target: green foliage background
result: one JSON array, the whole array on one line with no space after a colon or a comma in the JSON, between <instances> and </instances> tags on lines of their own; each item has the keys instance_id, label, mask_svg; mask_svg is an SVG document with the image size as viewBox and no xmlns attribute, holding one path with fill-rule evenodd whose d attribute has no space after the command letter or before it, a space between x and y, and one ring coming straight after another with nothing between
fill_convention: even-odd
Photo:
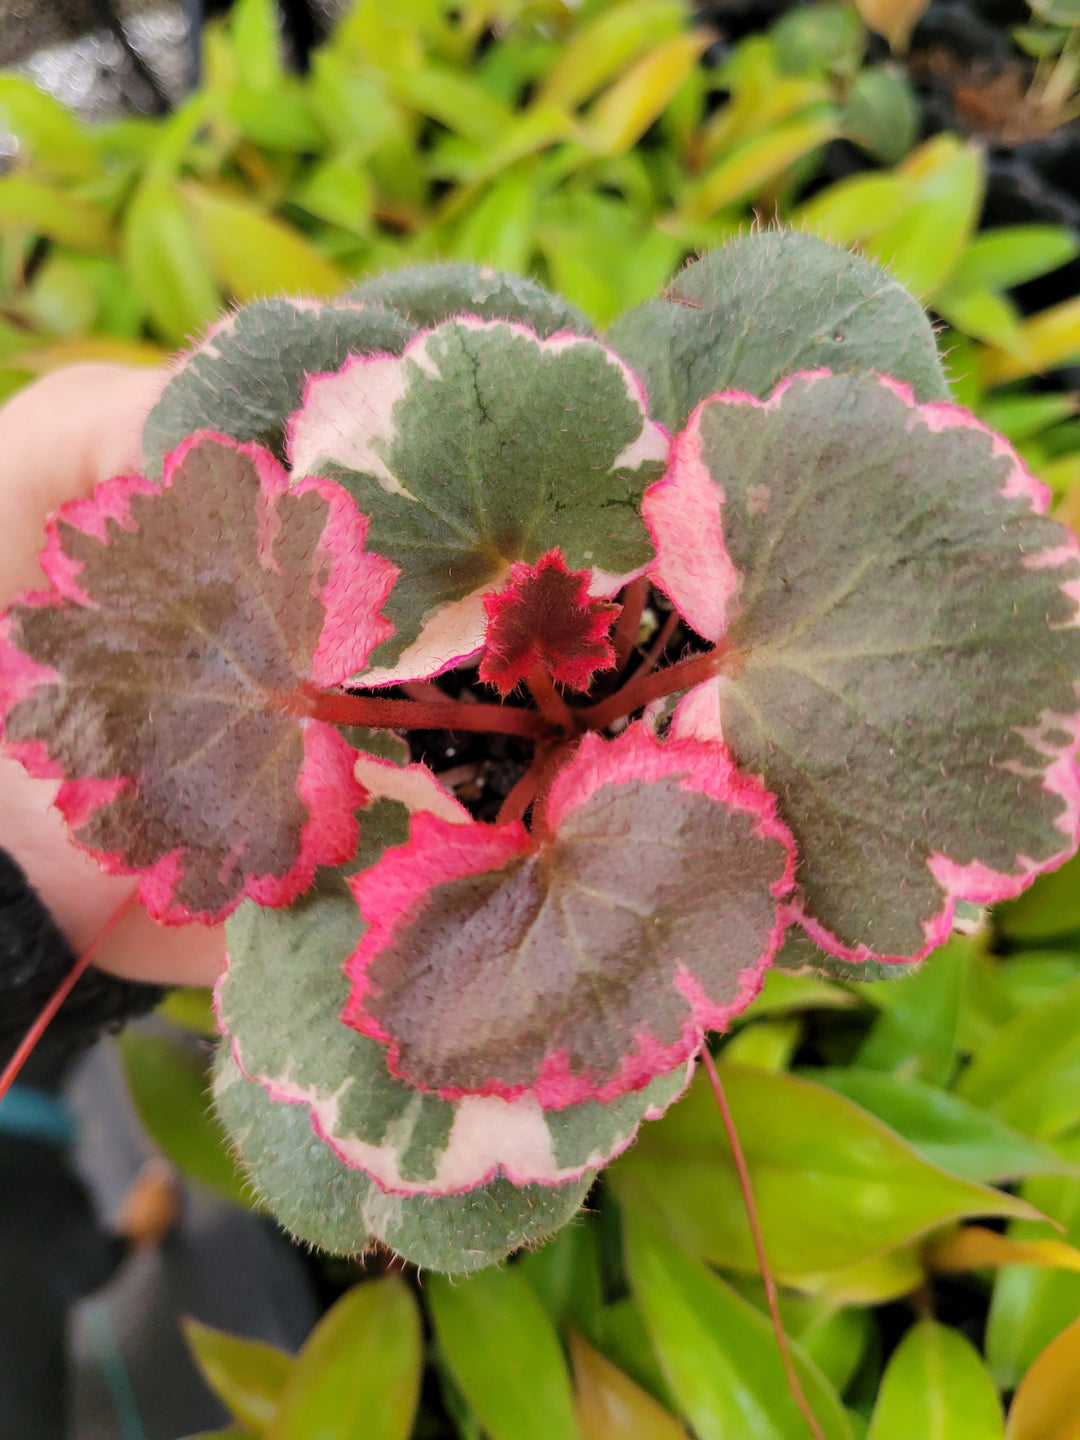
<instances>
[{"instance_id":1,"label":"green foliage background","mask_svg":"<svg viewBox=\"0 0 1080 1440\"><path fill-rule=\"evenodd\" d=\"M709 70L700 61L709 41L680 0L589 0L574 11L552 0L414 0L357 5L300 79L285 69L270 0L238 0L229 23L206 32L204 86L164 121L127 118L88 128L19 76L0 76L0 123L20 144L0 184L0 396L53 366L94 357L158 364L234 302L275 294L333 295L350 280L412 261L466 258L537 276L604 325L662 288L686 258L761 219L800 226L883 262L937 314L956 396L1009 436L1054 492L1062 518L1080 521L1079 397L1032 379L1080 359L1080 297L1024 319L1009 291L1077 255L1077 236L1053 226L979 232L985 163L978 146L947 134L915 146L917 115L900 71L865 64L866 36L852 10L831 3L796 10ZM839 1439L1076 1440L1080 1385L1080 861L991 913L968 915L964 930L912 974L865 983L778 973L716 1049L747 1156L797 1367L825 1434ZM233 1435L524 1440L800 1439L808 1432L785 1386L720 1120L701 1081L608 1172L587 1213L543 1250L456 1283L428 1276L418 1290L377 1260L322 1321L297 1359L192 1325L188 1336L206 1377L237 1418ZM182 1034L207 1022L196 1001L172 999L173 1041L130 1035L123 1044L135 1096L154 1135L190 1174L242 1203L242 1191L204 1106L202 1074ZM870 169L837 185L812 188L824 145L841 135L861 146ZM1006 1430L1002 1404L1020 1386Z\"/></svg>"}]
</instances>

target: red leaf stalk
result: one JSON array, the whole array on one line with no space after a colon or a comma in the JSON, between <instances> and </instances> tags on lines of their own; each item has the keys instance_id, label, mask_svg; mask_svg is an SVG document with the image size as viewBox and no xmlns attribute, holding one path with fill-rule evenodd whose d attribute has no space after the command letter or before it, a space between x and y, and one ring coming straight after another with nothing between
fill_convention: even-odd
<instances>
[{"instance_id":1,"label":"red leaf stalk","mask_svg":"<svg viewBox=\"0 0 1080 1440\"><path fill-rule=\"evenodd\" d=\"M794 1366L787 1338L780 1315L775 1281L768 1262L746 1161L718 1071L706 1043L702 1043L700 1054L709 1077L731 1149L761 1277L764 1283L771 1322L789 1388L814 1440L826 1440L825 1434L810 1405Z\"/></svg>"},{"instance_id":2,"label":"red leaf stalk","mask_svg":"<svg viewBox=\"0 0 1080 1440\"><path fill-rule=\"evenodd\" d=\"M87 968L100 945L120 922L135 903L138 891L136 887L108 918L79 956L37 1016L0 1076L0 1101L12 1085L50 1023Z\"/></svg>"}]
</instances>

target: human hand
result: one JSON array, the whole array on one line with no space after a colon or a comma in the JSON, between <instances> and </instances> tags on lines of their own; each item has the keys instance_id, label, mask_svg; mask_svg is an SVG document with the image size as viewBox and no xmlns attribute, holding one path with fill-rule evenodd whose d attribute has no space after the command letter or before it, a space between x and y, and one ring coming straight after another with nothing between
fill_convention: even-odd
<instances>
[{"instance_id":1,"label":"human hand","mask_svg":"<svg viewBox=\"0 0 1080 1440\"><path fill-rule=\"evenodd\" d=\"M86 364L55 371L28 387L0 408L0 609L22 591L45 583L36 558L44 542L46 518L63 502L91 494L96 484L112 476L141 469L140 437L143 423L169 376L165 369L143 370L112 364ZM0 754L0 845L18 861L76 953L86 948L115 911L138 887L135 877L107 876L88 855L76 848L54 803L58 783L31 778L16 761ZM93 960L98 967L125 978L169 984L211 985L220 971L224 949L223 926L161 926L137 903L103 941Z\"/></svg>"}]
</instances>

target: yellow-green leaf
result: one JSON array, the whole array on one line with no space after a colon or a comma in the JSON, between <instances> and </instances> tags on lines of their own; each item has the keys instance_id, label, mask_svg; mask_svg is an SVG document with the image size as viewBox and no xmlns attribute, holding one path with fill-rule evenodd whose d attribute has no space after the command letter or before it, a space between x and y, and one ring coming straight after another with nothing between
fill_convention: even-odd
<instances>
[{"instance_id":1,"label":"yellow-green leaf","mask_svg":"<svg viewBox=\"0 0 1080 1440\"><path fill-rule=\"evenodd\" d=\"M17 174L0 176L0 236L21 230L80 249L98 251L109 248L110 228L106 215L95 206L74 198L61 189Z\"/></svg>"},{"instance_id":2,"label":"yellow-green leaf","mask_svg":"<svg viewBox=\"0 0 1080 1440\"><path fill-rule=\"evenodd\" d=\"M892 1357L883 1377L867 1440L996 1440L1004 1440L1003 1419L995 1385L976 1350L959 1331L926 1319L911 1328Z\"/></svg>"},{"instance_id":3,"label":"yellow-green leaf","mask_svg":"<svg viewBox=\"0 0 1080 1440\"><path fill-rule=\"evenodd\" d=\"M921 298L931 298L952 274L977 223L984 189L984 160L980 147L945 133L923 144L906 158L895 172L913 183L909 206L888 224L878 229L864 241L863 251L886 267L905 285Z\"/></svg>"},{"instance_id":4,"label":"yellow-green leaf","mask_svg":"<svg viewBox=\"0 0 1080 1440\"><path fill-rule=\"evenodd\" d=\"M951 1176L926 1161L881 1122L831 1090L788 1074L723 1065L721 1072L749 1166L767 1251L779 1277L790 1279L851 1266L914 1240L943 1223L969 1215L998 1214L1039 1218L1013 1196ZM685 1098L658 1123L644 1127L635 1146L609 1170L610 1182L628 1203L648 1206L689 1253L744 1272L756 1270L756 1261L733 1163L708 1082L700 1075Z\"/></svg>"},{"instance_id":5,"label":"yellow-green leaf","mask_svg":"<svg viewBox=\"0 0 1080 1440\"><path fill-rule=\"evenodd\" d=\"M192 225L175 190L164 181L147 180L137 193L125 214L124 249L131 281L156 329L166 341L183 345L211 322L221 307L222 299L199 248Z\"/></svg>"},{"instance_id":6,"label":"yellow-green leaf","mask_svg":"<svg viewBox=\"0 0 1080 1440\"><path fill-rule=\"evenodd\" d=\"M835 137L839 132L835 112L829 110L819 115L794 121L748 141L722 160L686 193L682 212L688 219L702 219L755 193L806 155Z\"/></svg>"},{"instance_id":7,"label":"yellow-green leaf","mask_svg":"<svg viewBox=\"0 0 1080 1440\"><path fill-rule=\"evenodd\" d=\"M617 156L629 150L662 112L711 42L711 36L702 31L694 31L669 40L647 54L598 99L581 126L581 141L598 156Z\"/></svg>"},{"instance_id":8,"label":"yellow-green leaf","mask_svg":"<svg viewBox=\"0 0 1080 1440\"><path fill-rule=\"evenodd\" d=\"M575 1412L580 1440L686 1440L686 1431L656 1400L575 1333L571 1338L570 1349L575 1381Z\"/></svg>"},{"instance_id":9,"label":"yellow-green leaf","mask_svg":"<svg viewBox=\"0 0 1080 1440\"><path fill-rule=\"evenodd\" d=\"M641 55L678 34L685 24L686 10L679 0L634 0L630 3L615 5L576 30L542 84L536 102L573 109Z\"/></svg>"},{"instance_id":10,"label":"yellow-green leaf","mask_svg":"<svg viewBox=\"0 0 1080 1440\"><path fill-rule=\"evenodd\" d=\"M912 202L916 192L915 182L902 175L876 173L849 177L826 188L792 213L791 220L793 226L836 244L847 245L854 243L897 219Z\"/></svg>"},{"instance_id":11,"label":"yellow-green leaf","mask_svg":"<svg viewBox=\"0 0 1080 1440\"><path fill-rule=\"evenodd\" d=\"M355 1285L329 1310L309 1336L292 1367L273 1417L264 1432L264 1440L409 1440L416 1411L423 1365L420 1317L412 1292L399 1276L388 1276Z\"/></svg>"},{"instance_id":12,"label":"yellow-green leaf","mask_svg":"<svg viewBox=\"0 0 1080 1440\"><path fill-rule=\"evenodd\" d=\"M280 1349L265 1342L242 1338L210 1327L188 1317L182 1323L183 1332L204 1379L240 1423L260 1433L273 1417L281 1393L293 1365L293 1357Z\"/></svg>"},{"instance_id":13,"label":"yellow-green leaf","mask_svg":"<svg viewBox=\"0 0 1080 1440\"><path fill-rule=\"evenodd\" d=\"M20 145L19 166L31 161L35 170L66 179L86 179L96 174L100 168L95 140L58 101L25 77L9 73L0 76L0 132L7 131L16 136Z\"/></svg>"},{"instance_id":14,"label":"yellow-green leaf","mask_svg":"<svg viewBox=\"0 0 1080 1440\"><path fill-rule=\"evenodd\" d=\"M1080 1440L1080 1317L1049 1344L1032 1365L1017 1390L1010 1409L1006 1434L1008 1440Z\"/></svg>"},{"instance_id":15,"label":"yellow-green leaf","mask_svg":"<svg viewBox=\"0 0 1080 1440\"><path fill-rule=\"evenodd\" d=\"M894 50L904 51L915 24L927 8L930 0L855 0L856 7L867 26L887 39Z\"/></svg>"},{"instance_id":16,"label":"yellow-green leaf","mask_svg":"<svg viewBox=\"0 0 1080 1440\"><path fill-rule=\"evenodd\" d=\"M638 1211L630 1207L623 1212L626 1260L633 1288L666 1377L679 1403L701 1440L791 1440L805 1429L787 1381L769 1320L726 1283L671 1242ZM796 1343L791 1342L792 1358L807 1398L827 1440L851 1440L850 1424L834 1389Z\"/></svg>"},{"instance_id":17,"label":"yellow-green leaf","mask_svg":"<svg viewBox=\"0 0 1080 1440\"><path fill-rule=\"evenodd\" d=\"M224 195L194 182L185 182L179 187L186 202L206 259L218 282L239 302L282 295L301 295L325 298L339 292L346 282L343 273L294 228L263 213L246 201Z\"/></svg>"},{"instance_id":18,"label":"yellow-green leaf","mask_svg":"<svg viewBox=\"0 0 1080 1440\"><path fill-rule=\"evenodd\" d=\"M1080 359L1080 297L1074 297L1038 313L1020 324L1018 347L1013 351L990 349L982 353L979 362L979 372L984 385L989 388L1031 375L1045 372Z\"/></svg>"},{"instance_id":19,"label":"yellow-green leaf","mask_svg":"<svg viewBox=\"0 0 1080 1440\"><path fill-rule=\"evenodd\" d=\"M1046 1266L1080 1272L1080 1250L1060 1240L1052 1239L1018 1240L980 1226L963 1226L931 1241L923 1250L923 1258L930 1269L939 1273L955 1273L978 1268L1011 1264Z\"/></svg>"},{"instance_id":20,"label":"yellow-green leaf","mask_svg":"<svg viewBox=\"0 0 1080 1440\"><path fill-rule=\"evenodd\" d=\"M425 1297L434 1322L440 1350L460 1391L490 1440L578 1440L569 1376L554 1326L522 1271L489 1269L455 1280L431 1274L425 1282Z\"/></svg>"}]
</instances>

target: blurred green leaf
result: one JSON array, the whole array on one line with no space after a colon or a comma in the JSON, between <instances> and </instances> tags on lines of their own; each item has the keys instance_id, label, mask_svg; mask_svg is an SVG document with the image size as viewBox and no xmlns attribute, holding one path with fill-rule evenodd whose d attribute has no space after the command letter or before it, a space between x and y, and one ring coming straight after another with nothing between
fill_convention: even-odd
<instances>
[{"instance_id":1,"label":"blurred green leaf","mask_svg":"<svg viewBox=\"0 0 1080 1440\"><path fill-rule=\"evenodd\" d=\"M858 1006L858 997L839 985L812 975L801 975L771 968L766 973L764 984L758 996L737 1019L746 1020L765 1015L808 1009L827 1009L848 1010Z\"/></svg>"},{"instance_id":2,"label":"blurred green leaf","mask_svg":"<svg viewBox=\"0 0 1080 1440\"><path fill-rule=\"evenodd\" d=\"M257 92L273 92L283 77L284 71L277 7L273 0L234 0L229 15L229 25L238 74L242 84Z\"/></svg>"},{"instance_id":3,"label":"blurred green leaf","mask_svg":"<svg viewBox=\"0 0 1080 1440\"><path fill-rule=\"evenodd\" d=\"M1032 10L1044 20L1051 24L1070 27L1080 25L1080 0L1029 0Z\"/></svg>"},{"instance_id":4,"label":"blurred green leaf","mask_svg":"<svg viewBox=\"0 0 1080 1440\"><path fill-rule=\"evenodd\" d=\"M966 1215L1031 1213L1011 1196L951 1176L929 1164L881 1122L831 1090L791 1075L722 1065L721 1073L749 1167L767 1251L778 1277L790 1279L851 1266L911 1241L944 1222ZM660 1121L643 1127L635 1146L608 1170L609 1182L626 1206L646 1205L689 1253L735 1269L755 1272L756 1262L732 1159L708 1083L699 1075L685 1098Z\"/></svg>"},{"instance_id":5,"label":"blurred green leaf","mask_svg":"<svg viewBox=\"0 0 1080 1440\"><path fill-rule=\"evenodd\" d=\"M98 296L93 276L79 261L86 258L69 255L54 249L35 273L26 302L28 310L37 326L54 335L61 336L84 333L92 329L98 313Z\"/></svg>"},{"instance_id":6,"label":"blurred green leaf","mask_svg":"<svg viewBox=\"0 0 1080 1440\"><path fill-rule=\"evenodd\" d=\"M989 1366L999 1385L1007 1389L1015 1387L1043 1348L1080 1313L1080 1274L1025 1265L1002 1267L995 1281L986 1332L986 1350ZM1057 1237L1080 1249L1080 1180L1070 1177L1038 1177L1026 1182L1021 1193L1034 1205L1065 1228ZM1046 1240L1047 1226L1021 1221L1010 1226L1009 1237L1017 1241ZM1080 1136L1057 1143L1064 1157L1074 1165L1080 1163Z\"/></svg>"},{"instance_id":7,"label":"blurred green leaf","mask_svg":"<svg viewBox=\"0 0 1080 1440\"><path fill-rule=\"evenodd\" d=\"M928 1161L959 1177L976 1182L999 1182L1027 1175L1060 1173L1067 1166L1055 1149L1012 1130L995 1115L941 1089L909 1077L852 1067L815 1069L804 1073L848 1098L884 1122L920 1151Z\"/></svg>"},{"instance_id":8,"label":"blurred green leaf","mask_svg":"<svg viewBox=\"0 0 1080 1440\"><path fill-rule=\"evenodd\" d=\"M363 166L348 154L339 154L330 157L317 165L290 196L292 201L313 215L362 236L370 232L374 196L371 181Z\"/></svg>"},{"instance_id":9,"label":"blurred green leaf","mask_svg":"<svg viewBox=\"0 0 1080 1440\"><path fill-rule=\"evenodd\" d=\"M434 1274L427 1278L424 1295L434 1322L439 1348L452 1376L485 1431L494 1440L578 1440L570 1378L555 1329L526 1277L516 1269L489 1269L465 1279L451 1280Z\"/></svg>"},{"instance_id":10,"label":"blurred green leaf","mask_svg":"<svg viewBox=\"0 0 1080 1440\"><path fill-rule=\"evenodd\" d=\"M187 1317L180 1325L205 1381L240 1423L260 1433L272 1419L282 1390L292 1368L293 1356L265 1342L242 1338L207 1326Z\"/></svg>"},{"instance_id":11,"label":"blurred green leaf","mask_svg":"<svg viewBox=\"0 0 1080 1440\"><path fill-rule=\"evenodd\" d=\"M470 78L447 68L428 65L419 68L389 72L386 78L392 94L453 131L481 144L494 144L513 123L513 114Z\"/></svg>"},{"instance_id":12,"label":"blurred green leaf","mask_svg":"<svg viewBox=\"0 0 1080 1440\"><path fill-rule=\"evenodd\" d=\"M157 330L167 342L179 345L190 341L215 318L222 304L221 295L203 258L186 211L172 187L164 181L149 180L143 184L128 209L124 227L124 249L132 284Z\"/></svg>"},{"instance_id":13,"label":"blurred green leaf","mask_svg":"<svg viewBox=\"0 0 1080 1440\"><path fill-rule=\"evenodd\" d=\"M1001 1028L976 1057L961 1078L957 1088L962 1098L991 1110L1018 1130L1042 1138L1053 1138L1080 1122L1080 980L1075 980L1041 1004L1026 1009Z\"/></svg>"},{"instance_id":14,"label":"blurred green leaf","mask_svg":"<svg viewBox=\"0 0 1080 1440\"><path fill-rule=\"evenodd\" d=\"M571 1338L570 1346L575 1378L575 1413L580 1440L686 1440L686 1433L678 1422L647 1392L614 1366L580 1336L575 1334Z\"/></svg>"},{"instance_id":15,"label":"blurred green leaf","mask_svg":"<svg viewBox=\"0 0 1080 1440\"><path fill-rule=\"evenodd\" d=\"M877 228L863 242L864 252L885 266L898 280L922 299L932 298L953 272L972 235L982 203L985 167L980 147L944 133L918 147L896 171L915 187L907 209L888 223Z\"/></svg>"},{"instance_id":16,"label":"blurred green leaf","mask_svg":"<svg viewBox=\"0 0 1080 1440\"><path fill-rule=\"evenodd\" d=\"M1015 444L1035 435L1052 425L1076 414L1080 408L1080 397L1069 393L1005 395L986 401L980 408L980 417L990 428L1003 434ZM1019 905L1021 914L1028 897L1041 894L1034 905L1035 913L1041 917L1044 908L1041 892L1044 882L1052 880L1061 871L1055 871L1052 875L1038 878L1034 888L1027 891L1020 898L1002 907L998 913L1002 917L1015 913ZM1076 905L1077 924L1080 925L1080 897Z\"/></svg>"},{"instance_id":17,"label":"blurred green leaf","mask_svg":"<svg viewBox=\"0 0 1080 1440\"><path fill-rule=\"evenodd\" d=\"M1021 345L1019 312L1011 300L987 288L963 288L952 277L934 296L933 307L949 324L978 340L1011 350Z\"/></svg>"},{"instance_id":18,"label":"blurred green leaf","mask_svg":"<svg viewBox=\"0 0 1080 1440\"><path fill-rule=\"evenodd\" d=\"M769 1321L723 1281L691 1258L631 1209L624 1215L627 1261L635 1291L670 1385L700 1440L730 1440L734 1436L753 1436L755 1440L784 1440L801 1433L804 1425L788 1385ZM835 1391L793 1342L792 1357L808 1400L828 1440L850 1440L851 1429Z\"/></svg>"},{"instance_id":19,"label":"blurred green leaf","mask_svg":"<svg viewBox=\"0 0 1080 1440\"><path fill-rule=\"evenodd\" d=\"M952 284L961 289L1007 289L1043 275L1067 263L1080 253L1080 239L1075 232L1063 226L1029 224L996 228L983 231L972 238L951 277Z\"/></svg>"},{"instance_id":20,"label":"blurred green leaf","mask_svg":"<svg viewBox=\"0 0 1080 1440\"><path fill-rule=\"evenodd\" d=\"M659 116L696 64L712 38L701 30L673 37L652 49L595 102L582 124L581 137L586 147L598 155L609 156L620 155L630 149Z\"/></svg>"},{"instance_id":21,"label":"blurred green leaf","mask_svg":"<svg viewBox=\"0 0 1080 1440\"><path fill-rule=\"evenodd\" d=\"M343 273L323 256L300 233L283 222L263 214L251 204L211 190L194 182L185 182L179 187L190 213L208 263L218 283L240 302L283 295L301 295L324 299L339 292L346 282Z\"/></svg>"},{"instance_id":22,"label":"blurred green leaf","mask_svg":"<svg viewBox=\"0 0 1080 1440\"><path fill-rule=\"evenodd\" d=\"M1061 989L1080 977L1080 953L1033 950L1011 956L999 965L999 983L1013 1005L1013 1013L1027 1007L1040 1004L1056 995Z\"/></svg>"},{"instance_id":23,"label":"blurred green leaf","mask_svg":"<svg viewBox=\"0 0 1080 1440\"><path fill-rule=\"evenodd\" d=\"M557 61L542 83L536 102L574 109L638 57L676 36L685 24L686 10L679 0L633 0L633 3L614 5L589 20L562 49Z\"/></svg>"},{"instance_id":24,"label":"blurred green leaf","mask_svg":"<svg viewBox=\"0 0 1080 1440\"><path fill-rule=\"evenodd\" d=\"M173 1023L203 1038L214 1039L218 1033L218 1027L214 1016L212 990L193 987L183 987L168 992L156 1012Z\"/></svg>"},{"instance_id":25,"label":"blurred green leaf","mask_svg":"<svg viewBox=\"0 0 1080 1440\"><path fill-rule=\"evenodd\" d=\"M308 99L293 77L284 74L272 89L265 90L242 86L232 89L227 99L226 114L235 126L249 139L270 149L292 151L320 151L326 143L325 134L315 118Z\"/></svg>"},{"instance_id":26,"label":"blurred green leaf","mask_svg":"<svg viewBox=\"0 0 1080 1440\"><path fill-rule=\"evenodd\" d=\"M1033 1363L1014 1396L1010 1409L1007 1432L1008 1440L1080 1440L1080 1316L1052 1341Z\"/></svg>"},{"instance_id":27,"label":"blurred green leaf","mask_svg":"<svg viewBox=\"0 0 1080 1440\"><path fill-rule=\"evenodd\" d=\"M205 1058L173 1040L131 1027L118 1040L136 1110L152 1141L187 1177L210 1186L219 1196L245 1206L251 1203L245 1181L231 1158L224 1134L210 1108L209 1079Z\"/></svg>"},{"instance_id":28,"label":"blurred green leaf","mask_svg":"<svg viewBox=\"0 0 1080 1440\"><path fill-rule=\"evenodd\" d=\"M892 1357L885 1373L869 1430L868 1440L911 1440L914 1435L926 1440L1004 1440L1004 1422L995 1386L977 1351L959 1331L926 1319L911 1328Z\"/></svg>"},{"instance_id":29,"label":"blurred green leaf","mask_svg":"<svg viewBox=\"0 0 1080 1440\"><path fill-rule=\"evenodd\" d=\"M757 1020L740 1028L725 1045L723 1053L726 1062L759 1067L768 1070L783 1070L788 1067L802 1039L803 1025L797 1015L783 1019Z\"/></svg>"},{"instance_id":30,"label":"blurred green leaf","mask_svg":"<svg viewBox=\"0 0 1080 1440\"><path fill-rule=\"evenodd\" d=\"M1021 322L1019 346L1014 350L989 349L981 356L980 369L982 381L988 388L1030 375L1042 373L1080 358L1080 297L1072 297Z\"/></svg>"},{"instance_id":31,"label":"blurred green leaf","mask_svg":"<svg viewBox=\"0 0 1080 1440\"><path fill-rule=\"evenodd\" d=\"M420 1315L411 1291L400 1277L388 1276L354 1285L320 1320L295 1360L271 1422L265 1430L265 1440L409 1440L418 1403L423 1361Z\"/></svg>"},{"instance_id":32,"label":"blurred green leaf","mask_svg":"<svg viewBox=\"0 0 1080 1440\"><path fill-rule=\"evenodd\" d=\"M99 209L70 195L63 190L42 182L16 174L0 175L0 236L19 229L84 250L106 250L110 243L110 228L107 218Z\"/></svg>"},{"instance_id":33,"label":"blurred green leaf","mask_svg":"<svg viewBox=\"0 0 1080 1440\"><path fill-rule=\"evenodd\" d=\"M0 132L7 131L19 140L18 166L32 161L33 171L71 180L84 180L96 174L100 168L94 134L82 125L57 100L24 76L9 73L0 75Z\"/></svg>"},{"instance_id":34,"label":"blurred green leaf","mask_svg":"<svg viewBox=\"0 0 1080 1440\"><path fill-rule=\"evenodd\" d=\"M1076 856L1054 872L1038 877L1032 886L1019 897L998 907L995 911L995 921L1002 933L1010 939L1028 945L1080 930L1080 856Z\"/></svg>"},{"instance_id":35,"label":"blurred green leaf","mask_svg":"<svg viewBox=\"0 0 1080 1440\"><path fill-rule=\"evenodd\" d=\"M887 1008L875 1023L857 1053L857 1064L868 1069L900 1072L905 1076L944 1086L952 1076L956 1062L956 1035L961 989L966 966L977 943L973 938L955 935L942 947L930 955L917 969L897 981L881 982Z\"/></svg>"},{"instance_id":36,"label":"blurred green leaf","mask_svg":"<svg viewBox=\"0 0 1080 1440\"><path fill-rule=\"evenodd\" d=\"M819 114L789 122L763 135L756 136L722 159L700 181L687 188L681 211L689 219L702 219L755 193L806 155L836 137L839 127L835 113L826 109Z\"/></svg>"},{"instance_id":37,"label":"blurred green leaf","mask_svg":"<svg viewBox=\"0 0 1080 1440\"><path fill-rule=\"evenodd\" d=\"M907 154L917 138L920 120L918 104L904 73L890 65L878 65L863 70L853 79L842 112L841 122L846 137L886 164L894 164Z\"/></svg>"}]
</instances>

